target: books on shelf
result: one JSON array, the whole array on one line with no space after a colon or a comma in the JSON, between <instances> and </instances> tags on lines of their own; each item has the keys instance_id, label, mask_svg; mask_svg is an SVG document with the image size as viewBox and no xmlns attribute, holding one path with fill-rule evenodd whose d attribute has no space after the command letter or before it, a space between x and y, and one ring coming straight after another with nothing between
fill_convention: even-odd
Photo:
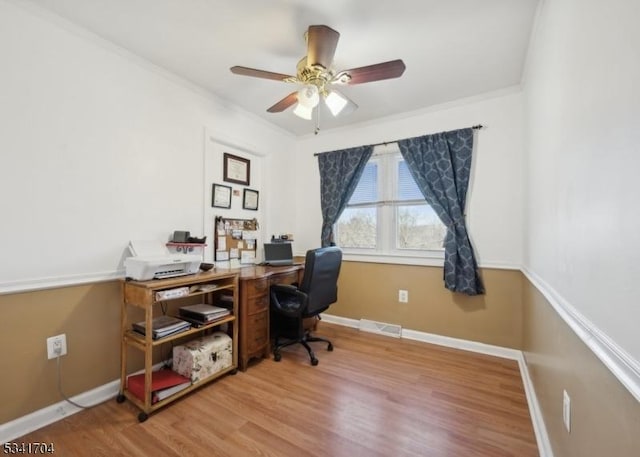
<instances>
[{"instance_id":1,"label":"books on shelf","mask_svg":"<svg viewBox=\"0 0 640 457\"><path fill-rule=\"evenodd\" d=\"M189 382L184 382L168 388L155 391L152 392L152 403L155 403L171 396L191 386L192 383L189 379Z\"/></svg>"},{"instance_id":2,"label":"books on shelf","mask_svg":"<svg viewBox=\"0 0 640 457\"><path fill-rule=\"evenodd\" d=\"M192 286L190 287L190 291L191 293L200 292L212 292L212 291L217 289L218 288L218 284L210 283L204 283L206 284L201 284Z\"/></svg>"},{"instance_id":3,"label":"books on shelf","mask_svg":"<svg viewBox=\"0 0 640 457\"><path fill-rule=\"evenodd\" d=\"M225 307L232 308L234 303L234 298L232 295L224 294L223 294L218 297L218 302L217 304L223 306L221 307Z\"/></svg>"},{"instance_id":4,"label":"books on shelf","mask_svg":"<svg viewBox=\"0 0 640 457\"><path fill-rule=\"evenodd\" d=\"M151 402L155 403L187 388L192 384L190 378L185 377L170 369L163 369L152 372L151 395ZM127 389L142 401L144 401L144 391L145 373L139 373L141 374L131 375L127 378Z\"/></svg>"},{"instance_id":5,"label":"books on shelf","mask_svg":"<svg viewBox=\"0 0 640 457\"><path fill-rule=\"evenodd\" d=\"M191 323L175 317L163 315L164 316L159 316L153 319L152 324L152 339L158 339L187 330L191 327ZM133 330L146 336L146 321L142 321L132 324Z\"/></svg>"},{"instance_id":6,"label":"books on shelf","mask_svg":"<svg viewBox=\"0 0 640 457\"><path fill-rule=\"evenodd\" d=\"M198 304L194 305L190 305L179 308L179 313L181 318L196 324L204 324L212 322L230 314L230 310L227 308L204 304Z\"/></svg>"}]
</instances>

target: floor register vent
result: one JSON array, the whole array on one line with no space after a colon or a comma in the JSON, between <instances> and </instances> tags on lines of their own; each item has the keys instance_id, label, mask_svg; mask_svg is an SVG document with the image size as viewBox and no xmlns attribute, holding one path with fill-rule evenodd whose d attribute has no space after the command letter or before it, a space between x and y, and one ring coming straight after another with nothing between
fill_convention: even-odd
<instances>
[{"instance_id":1,"label":"floor register vent","mask_svg":"<svg viewBox=\"0 0 640 457\"><path fill-rule=\"evenodd\" d=\"M373 333L385 335L397 338L401 338L402 327L399 325L380 322L373 321L364 319L359 320L359 330Z\"/></svg>"}]
</instances>

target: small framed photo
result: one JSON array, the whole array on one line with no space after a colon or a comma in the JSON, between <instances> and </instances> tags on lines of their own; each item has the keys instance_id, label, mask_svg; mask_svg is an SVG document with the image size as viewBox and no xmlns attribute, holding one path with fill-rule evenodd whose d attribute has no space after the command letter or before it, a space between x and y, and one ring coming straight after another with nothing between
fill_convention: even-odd
<instances>
[{"instance_id":1,"label":"small framed photo","mask_svg":"<svg viewBox=\"0 0 640 457\"><path fill-rule=\"evenodd\" d=\"M255 190L248 189L244 189L243 198L243 209L253 210L257 210L258 208L259 192Z\"/></svg>"},{"instance_id":2,"label":"small framed photo","mask_svg":"<svg viewBox=\"0 0 640 457\"><path fill-rule=\"evenodd\" d=\"M227 182L235 183L249 186L250 182L250 160L227 153L224 153L223 164L223 180Z\"/></svg>"},{"instance_id":3,"label":"small framed photo","mask_svg":"<svg viewBox=\"0 0 640 457\"><path fill-rule=\"evenodd\" d=\"M231 201L232 187L218 184L213 184L212 193L212 207L227 208L231 208Z\"/></svg>"}]
</instances>

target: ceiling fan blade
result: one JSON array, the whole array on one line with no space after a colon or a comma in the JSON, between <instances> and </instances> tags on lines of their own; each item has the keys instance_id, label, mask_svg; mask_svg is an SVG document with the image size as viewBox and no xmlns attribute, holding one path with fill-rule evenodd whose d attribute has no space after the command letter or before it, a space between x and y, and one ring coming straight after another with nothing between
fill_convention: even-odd
<instances>
[{"instance_id":1,"label":"ceiling fan blade","mask_svg":"<svg viewBox=\"0 0 640 457\"><path fill-rule=\"evenodd\" d=\"M284 74L271 72L240 66L235 66L230 68L231 72L235 74L240 75L275 80L284 81L289 78L293 78L292 76Z\"/></svg>"},{"instance_id":2,"label":"ceiling fan blade","mask_svg":"<svg viewBox=\"0 0 640 457\"><path fill-rule=\"evenodd\" d=\"M297 91L291 93L285 97L269 108L268 107L267 112L274 113L281 112L293 105L298 101L297 96Z\"/></svg>"},{"instance_id":3,"label":"ceiling fan blade","mask_svg":"<svg viewBox=\"0 0 640 457\"><path fill-rule=\"evenodd\" d=\"M339 75L347 74L352 78L346 82L351 85L371 82L375 81L400 77L404 72L406 67L403 61L399 59L392 61L366 66L340 72L336 79L339 79Z\"/></svg>"},{"instance_id":4,"label":"ceiling fan blade","mask_svg":"<svg viewBox=\"0 0 640 457\"><path fill-rule=\"evenodd\" d=\"M340 35L338 32L325 25L313 25L308 28L307 37L307 65L320 65L328 70L332 63Z\"/></svg>"}]
</instances>

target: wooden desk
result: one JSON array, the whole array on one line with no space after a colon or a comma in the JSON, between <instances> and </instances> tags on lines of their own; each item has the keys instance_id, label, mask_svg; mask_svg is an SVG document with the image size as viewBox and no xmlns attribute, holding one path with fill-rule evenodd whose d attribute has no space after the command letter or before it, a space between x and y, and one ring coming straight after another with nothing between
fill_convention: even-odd
<instances>
[{"instance_id":1,"label":"wooden desk","mask_svg":"<svg viewBox=\"0 0 640 457\"><path fill-rule=\"evenodd\" d=\"M238 274L240 295L239 306L239 349L238 366L244 372L250 359L258 357L269 357L270 352L269 317L269 308L270 302L269 289L272 284L288 284L299 283L302 279L304 268L304 264L276 267L270 266L254 266L230 270Z\"/></svg>"}]
</instances>

